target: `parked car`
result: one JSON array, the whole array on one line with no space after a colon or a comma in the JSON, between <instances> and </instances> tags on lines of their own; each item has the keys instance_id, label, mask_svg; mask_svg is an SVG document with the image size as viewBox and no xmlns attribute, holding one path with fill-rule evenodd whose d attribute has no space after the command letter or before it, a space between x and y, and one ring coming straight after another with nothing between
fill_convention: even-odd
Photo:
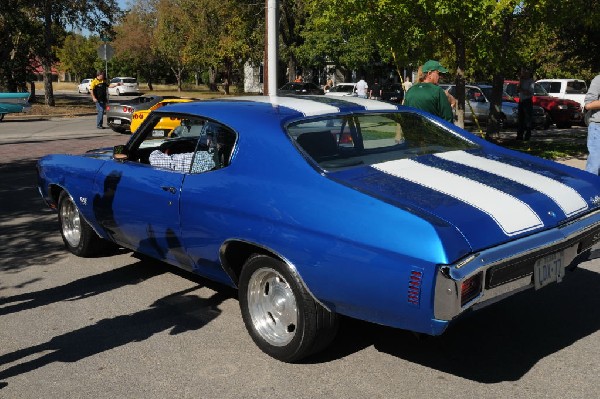
<instances>
[{"instance_id":1,"label":"parked car","mask_svg":"<svg viewBox=\"0 0 600 399\"><path fill-rule=\"evenodd\" d=\"M169 105L182 102L189 102L194 101L193 99L173 98L168 99L164 99L157 103L152 105L150 108L138 110L133 113L130 128L131 132L135 132L137 129L147 117L149 113L159 108ZM180 118L173 118L171 119L165 119L155 126L154 135L159 134L159 130L164 136L168 136L171 131L180 124Z\"/></svg>"},{"instance_id":2,"label":"parked car","mask_svg":"<svg viewBox=\"0 0 600 399\"><path fill-rule=\"evenodd\" d=\"M402 103L404 96L404 91L403 87L401 83L393 83L389 84L383 85L382 92L382 100L391 102L396 103Z\"/></svg>"},{"instance_id":3,"label":"parked car","mask_svg":"<svg viewBox=\"0 0 600 399\"><path fill-rule=\"evenodd\" d=\"M18 93L0 93L0 122L4 119L5 114L10 113L15 113L28 112L31 110L31 106L28 101L31 93L26 92Z\"/></svg>"},{"instance_id":4,"label":"parked car","mask_svg":"<svg viewBox=\"0 0 600 399\"><path fill-rule=\"evenodd\" d=\"M536 83L540 84L546 91L549 95L562 99L569 99L578 102L583 109L585 96L588 90L586 82L584 80L574 79L543 79L536 82Z\"/></svg>"},{"instance_id":5,"label":"parked car","mask_svg":"<svg viewBox=\"0 0 600 399\"><path fill-rule=\"evenodd\" d=\"M109 102L107 105L106 112L107 124L113 130L120 133L129 133L133 113L139 110L150 108L153 105L167 98L176 98L172 96L165 96L150 95L146 96L141 96L128 100L122 100L118 102Z\"/></svg>"},{"instance_id":6,"label":"parked car","mask_svg":"<svg viewBox=\"0 0 600 399\"><path fill-rule=\"evenodd\" d=\"M340 315L437 336L463 315L527 289L543 290L544 295L567 296L574 285L548 291L544 287L562 282L600 238L600 178L591 173L500 147L419 110L367 99L317 96L291 97L250 96L170 105L155 110L125 145L95 150L79 155L48 155L37 162L39 192L51 208L58 210L58 226L67 250L78 256L95 256L112 244L164 261L238 289L241 314L249 334L260 349L276 359L293 363L323 349L334 339ZM181 172L149 165L149 155L154 151L195 154L189 168ZM187 133L177 137L153 137L154 127L165 118L180 118ZM198 169L194 161L205 157L213 153L216 165L210 170ZM540 295L514 297L515 307L528 308L527 302ZM350 136L341 146L337 138Z\"/></svg>"},{"instance_id":7,"label":"parked car","mask_svg":"<svg viewBox=\"0 0 600 399\"><path fill-rule=\"evenodd\" d=\"M492 85L465 85L465 100L469 102L465 106L465 124L475 124L474 114L478 122L486 125L489 117L491 103L490 99L492 95ZM509 95L504 92L499 122L501 127L513 127L518 125L518 103L510 99ZM538 106L534 106L533 115L533 128L547 128L548 122L543 108ZM448 85L447 89L456 99L457 95L455 85Z\"/></svg>"},{"instance_id":8,"label":"parked car","mask_svg":"<svg viewBox=\"0 0 600 399\"><path fill-rule=\"evenodd\" d=\"M90 92L90 85L93 79L91 78L85 78L87 79L83 79L77 88L78 93L85 93L89 94Z\"/></svg>"},{"instance_id":9,"label":"parked car","mask_svg":"<svg viewBox=\"0 0 600 399\"><path fill-rule=\"evenodd\" d=\"M539 84L535 82L534 89L533 104L542 107L545 111L551 122L555 124L557 128L563 128L570 127L574 124L581 124L583 120L583 115L579 103L566 99L561 99L549 95L543 87ZM505 90L515 101L519 102L518 91L518 81L505 80L504 85Z\"/></svg>"},{"instance_id":10,"label":"parked car","mask_svg":"<svg viewBox=\"0 0 600 399\"><path fill-rule=\"evenodd\" d=\"M313 83L309 82L289 82L282 86L278 91L278 95L321 95L325 93L320 87Z\"/></svg>"},{"instance_id":11,"label":"parked car","mask_svg":"<svg viewBox=\"0 0 600 399\"><path fill-rule=\"evenodd\" d=\"M327 91L324 95L331 96L342 96L340 97L349 96L357 96L355 89L356 83L338 83Z\"/></svg>"},{"instance_id":12,"label":"parked car","mask_svg":"<svg viewBox=\"0 0 600 399\"><path fill-rule=\"evenodd\" d=\"M139 94L139 89L137 79L132 77L116 77L110 80L108 89L109 95L116 95L118 96L128 94Z\"/></svg>"},{"instance_id":13,"label":"parked car","mask_svg":"<svg viewBox=\"0 0 600 399\"><path fill-rule=\"evenodd\" d=\"M574 79L545 79L537 81L549 94L558 98L572 100L578 102L584 115L583 122L587 127L589 124L589 119L591 115L591 111L585 111L583 107L584 105L585 96L588 90L586 82L584 80Z\"/></svg>"}]
</instances>

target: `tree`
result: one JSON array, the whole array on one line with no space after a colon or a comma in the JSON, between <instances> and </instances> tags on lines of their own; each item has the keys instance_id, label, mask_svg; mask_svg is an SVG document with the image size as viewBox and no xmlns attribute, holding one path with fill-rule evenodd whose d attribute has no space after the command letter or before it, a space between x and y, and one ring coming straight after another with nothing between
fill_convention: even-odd
<instances>
[{"instance_id":1,"label":"tree","mask_svg":"<svg viewBox=\"0 0 600 399\"><path fill-rule=\"evenodd\" d=\"M115 49L116 57L133 70L144 77L150 90L154 90L152 84L162 72L164 68L164 63L158 52L154 32L158 23L158 13L155 0L138 0L131 4L131 9L126 13L118 25L114 27L115 33L115 39L113 42Z\"/></svg>"},{"instance_id":2,"label":"tree","mask_svg":"<svg viewBox=\"0 0 600 399\"><path fill-rule=\"evenodd\" d=\"M61 46L67 24L77 27L85 27L92 31L104 34L108 33L113 21L119 14L116 0L81 0L77 1L67 0L28 0L36 20L41 22L43 29L43 47L37 54L43 67L44 73L45 103L50 106L55 106L52 87L51 70L52 66L57 60L57 49Z\"/></svg>"},{"instance_id":3,"label":"tree","mask_svg":"<svg viewBox=\"0 0 600 399\"><path fill-rule=\"evenodd\" d=\"M78 80L85 77L94 76L94 64L98 58L97 53L97 49L100 44L99 37L85 37L79 34L73 33L69 33L65 39L62 47L57 52L58 58L60 59L62 68L67 71L74 74Z\"/></svg>"},{"instance_id":4,"label":"tree","mask_svg":"<svg viewBox=\"0 0 600 399\"><path fill-rule=\"evenodd\" d=\"M40 22L35 18L26 1L22 0L7 0L0 15L0 87L4 87L10 91L25 90L26 82L30 81L33 63L37 53L42 50L40 45L43 41Z\"/></svg>"}]
</instances>

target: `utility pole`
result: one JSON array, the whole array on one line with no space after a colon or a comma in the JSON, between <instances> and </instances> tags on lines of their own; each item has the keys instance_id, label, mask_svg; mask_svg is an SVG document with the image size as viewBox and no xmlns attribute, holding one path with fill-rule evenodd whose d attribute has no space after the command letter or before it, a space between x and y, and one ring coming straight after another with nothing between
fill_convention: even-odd
<instances>
[{"instance_id":1,"label":"utility pole","mask_svg":"<svg viewBox=\"0 0 600 399\"><path fill-rule=\"evenodd\" d=\"M263 78L264 86L263 91L265 95L275 96L277 93L277 74L278 52L278 33L279 29L277 16L279 0L265 0L265 16L266 20L265 37L265 48L264 57Z\"/></svg>"}]
</instances>

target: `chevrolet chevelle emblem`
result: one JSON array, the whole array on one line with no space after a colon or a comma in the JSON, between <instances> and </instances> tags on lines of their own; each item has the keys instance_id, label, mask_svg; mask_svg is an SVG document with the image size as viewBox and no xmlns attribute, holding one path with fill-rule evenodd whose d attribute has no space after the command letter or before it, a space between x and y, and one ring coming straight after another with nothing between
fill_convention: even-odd
<instances>
[{"instance_id":1,"label":"chevrolet chevelle emblem","mask_svg":"<svg viewBox=\"0 0 600 399\"><path fill-rule=\"evenodd\" d=\"M590 198L590 202L594 205L596 206L600 205L600 197L599 195L593 196L595 197Z\"/></svg>"}]
</instances>

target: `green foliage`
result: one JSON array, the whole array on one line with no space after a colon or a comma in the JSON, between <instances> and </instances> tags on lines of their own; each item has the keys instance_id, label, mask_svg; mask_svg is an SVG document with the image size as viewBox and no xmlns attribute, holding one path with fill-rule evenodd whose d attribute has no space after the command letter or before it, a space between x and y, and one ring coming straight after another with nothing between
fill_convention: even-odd
<instances>
[{"instance_id":1,"label":"green foliage","mask_svg":"<svg viewBox=\"0 0 600 399\"><path fill-rule=\"evenodd\" d=\"M98 68L95 64L98 58L97 53L97 49L101 43L98 37L85 37L79 34L71 33L65 39L62 47L58 50L57 54L61 64L62 69L75 75L78 80L83 78L95 76L93 71Z\"/></svg>"}]
</instances>

